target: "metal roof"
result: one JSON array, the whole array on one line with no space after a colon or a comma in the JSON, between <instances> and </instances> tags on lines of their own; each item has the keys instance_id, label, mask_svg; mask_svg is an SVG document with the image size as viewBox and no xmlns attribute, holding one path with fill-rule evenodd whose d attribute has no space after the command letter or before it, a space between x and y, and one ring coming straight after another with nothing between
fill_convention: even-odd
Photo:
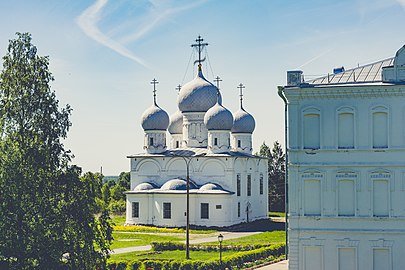
<instances>
[{"instance_id":1,"label":"metal roof","mask_svg":"<svg viewBox=\"0 0 405 270\"><path fill-rule=\"evenodd\" d=\"M378 82L382 82L382 67L392 66L394 61L394 57L390 58L386 59L376 62L355 68L344 71L336 74L329 74L325 76L316 79L305 81L305 83L313 85L334 84L362 83Z\"/></svg>"}]
</instances>

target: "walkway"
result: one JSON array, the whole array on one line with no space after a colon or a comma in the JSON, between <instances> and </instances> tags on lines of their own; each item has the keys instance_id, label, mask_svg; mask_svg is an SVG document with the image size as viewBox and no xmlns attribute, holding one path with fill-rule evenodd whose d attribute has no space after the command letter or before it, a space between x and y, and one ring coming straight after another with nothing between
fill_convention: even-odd
<instances>
[{"instance_id":1,"label":"walkway","mask_svg":"<svg viewBox=\"0 0 405 270\"><path fill-rule=\"evenodd\" d=\"M255 270L287 270L288 268L288 260L284 260L277 263L264 266L263 267L255 268Z\"/></svg>"},{"instance_id":2,"label":"walkway","mask_svg":"<svg viewBox=\"0 0 405 270\"><path fill-rule=\"evenodd\" d=\"M218 235L213 236L201 238L193 239L190 240L190 244L196 244L212 242L218 242L218 236L220 234L224 235L224 240L235 239L260 233L262 232L218 232ZM151 245L146 245L144 246L138 246L122 248L118 248L111 251L111 254L119 254L137 251L147 251L151 249ZM185 240L181 242L185 243Z\"/></svg>"}]
</instances>

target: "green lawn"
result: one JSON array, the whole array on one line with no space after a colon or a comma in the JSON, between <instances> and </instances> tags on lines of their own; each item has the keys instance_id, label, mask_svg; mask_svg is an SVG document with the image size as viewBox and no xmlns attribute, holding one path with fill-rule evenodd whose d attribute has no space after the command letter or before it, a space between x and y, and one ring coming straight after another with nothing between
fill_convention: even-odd
<instances>
[{"instance_id":1,"label":"green lawn","mask_svg":"<svg viewBox=\"0 0 405 270\"><path fill-rule=\"evenodd\" d=\"M285 212L268 212L268 216L271 217L285 217Z\"/></svg>"},{"instance_id":2,"label":"green lawn","mask_svg":"<svg viewBox=\"0 0 405 270\"><path fill-rule=\"evenodd\" d=\"M141 260L142 259L179 259L177 260L185 259L185 250L175 250L173 251L165 251L160 253L154 254L150 254L150 252L134 252L112 255L111 256L111 260L128 260L126 261L137 259ZM208 252L206 251L194 251L190 250L190 259L195 260L219 260L219 252L215 251ZM238 251L223 251L222 253L223 257L234 254Z\"/></svg>"},{"instance_id":3,"label":"green lawn","mask_svg":"<svg viewBox=\"0 0 405 270\"><path fill-rule=\"evenodd\" d=\"M114 224L114 225L119 226L123 226L125 222L126 218L126 216L124 215L112 215L111 218Z\"/></svg>"},{"instance_id":4,"label":"green lawn","mask_svg":"<svg viewBox=\"0 0 405 270\"><path fill-rule=\"evenodd\" d=\"M140 246L149 245L151 242L156 241L179 241L184 240L184 236L173 236L167 235L149 234L145 234L126 232L113 232L114 241L113 242L111 246L111 250L112 249L127 247Z\"/></svg>"},{"instance_id":5,"label":"green lawn","mask_svg":"<svg viewBox=\"0 0 405 270\"><path fill-rule=\"evenodd\" d=\"M261 245L269 245L274 244L285 243L285 231L273 231L271 232L264 232L257 234L234 239L226 240L226 236L225 236L222 244L225 246L238 246ZM218 242L212 242L208 243L204 243L200 245L218 245Z\"/></svg>"}]
</instances>

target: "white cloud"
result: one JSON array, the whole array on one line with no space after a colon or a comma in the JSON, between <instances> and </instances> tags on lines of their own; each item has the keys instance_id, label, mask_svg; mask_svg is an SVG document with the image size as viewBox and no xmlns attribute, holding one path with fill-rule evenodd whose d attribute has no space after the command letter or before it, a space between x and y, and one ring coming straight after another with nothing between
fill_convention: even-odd
<instances>
[{"instance_id":1,"label":"white cloud","mask_svg":"<svg viewBox=\"0 0 405 270\"><path fill-rule=\"evenodd\" d=\"M78 24L85 34L97 42L113 50L121 55L130 59L146 67L148 66L141 58L137 56L121 44L105 35L99 28L97 24L101 19L101 13L103 9L107 4L108 0L97 0L96 2L81 13L77 19Z\"/></svg>"}]
</instances>

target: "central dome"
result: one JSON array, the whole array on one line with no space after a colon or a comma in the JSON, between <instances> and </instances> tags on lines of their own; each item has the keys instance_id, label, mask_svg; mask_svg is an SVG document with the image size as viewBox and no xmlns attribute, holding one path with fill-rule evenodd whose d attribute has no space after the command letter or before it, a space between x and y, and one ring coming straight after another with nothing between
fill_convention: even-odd
<instances>
[{"instance_id":1,"label":"central dome","mask_svg":"<svg viewBox=\"0 0 405 270\"><path fill-rule=\"evenodd\" d=\"M199 67L198 73L196 77L191 81L184 85L181 89L178 96L178 107L181 112L205 112L217 103L217 93L218 89L212 83L205 79L202 72L201 67ZM219 104L222 101L221 96L219 98Z\"/></svg>"}]
</instances>

